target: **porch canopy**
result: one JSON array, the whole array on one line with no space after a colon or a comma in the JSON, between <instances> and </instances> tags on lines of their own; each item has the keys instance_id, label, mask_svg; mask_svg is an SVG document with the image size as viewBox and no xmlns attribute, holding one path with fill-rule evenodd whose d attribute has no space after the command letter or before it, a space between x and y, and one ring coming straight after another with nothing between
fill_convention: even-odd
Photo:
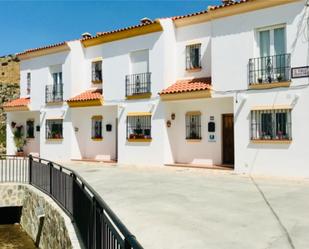
<instances>
[{"instance_id":1,"label":"porch canopy","mask_svg":"<svg viewBox=\"0 0 309 249\"><path fill-rule=\"evenodd\" d=\"M103 102L102 89L90 89L92 90L88 90L74 97L69 99L67 102L70 107L84 107L95 106L99 106L103 105Z\"/></svg>"},{"instance_id":2,"label":"porch canopy","mask_svg":"<svg viewBox=\"0 0 309 249\"><path fill-rule=\"evenodd\" d=\"M177 81L169 87L159 93L161 99L165 101L172 100L192 99L197 98L207 98L211 97L211 78L209 77L205 77L203 78L199 78L180 80Z\"/></svg>"},{"instance_id":3,"label":"porch canopy","mask_svg":"<svg viewBox=\"0 0 309 249\"><path fill-rule=\"evenodd\" d=\"M2 106L5 112L18 111L27 111L29 110L30 98L28 97L26 98L19 98L6 103Z\"/></svg>"}]
</instances>

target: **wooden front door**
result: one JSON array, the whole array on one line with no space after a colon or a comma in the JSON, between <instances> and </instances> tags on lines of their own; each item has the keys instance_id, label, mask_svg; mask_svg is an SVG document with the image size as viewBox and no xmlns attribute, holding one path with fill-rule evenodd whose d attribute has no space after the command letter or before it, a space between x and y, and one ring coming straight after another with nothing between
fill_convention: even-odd
<instances>
[{"instance_id":1,"label":"wooden front door","mask_svg":"<svg viewBox=\"0 0 309 249\"><path fill-rule=\"evenodd\" d=\"M234 164L234 119L233 114L223 114L222 117L222 160L223 164L235 165Z\"/></svg>"}]
</instances>

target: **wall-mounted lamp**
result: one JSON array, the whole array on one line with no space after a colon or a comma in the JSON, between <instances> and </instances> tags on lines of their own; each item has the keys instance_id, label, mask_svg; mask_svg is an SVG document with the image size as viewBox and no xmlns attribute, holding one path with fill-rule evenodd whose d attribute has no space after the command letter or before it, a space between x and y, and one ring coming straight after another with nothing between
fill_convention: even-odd
<instances>
[{"instance_id":1,"label":"wall-mounted lamp","mask_svg":"<svg viewBox=\"0 0 309 249\"><path fill-rule=\"evenodd\" d=\"M169 119L166 123L166 125L169 129L171 126L171 121Z\"/></svg>"},{"instance_id":2,"label":"wall-mounted lamp","mask_svg":"<svg viewBox=\"0 0 309 249\"><path fill-rule=\"evenodd\" d=\"M74 131L77 132L79 131L79 128L78 127L74 127Z\"/></svg>"},{"instance_id":3,"label":"wall-mounted lamp","mask_svg":"<svg viewBox=\"0 0 309 249\"><path fill-rule=\"evenodd\" d=\"M176 113L172 113L171 115L171 119L174 120L175 120L176 115L174 114Z\"/></svg>"}]
</instances>

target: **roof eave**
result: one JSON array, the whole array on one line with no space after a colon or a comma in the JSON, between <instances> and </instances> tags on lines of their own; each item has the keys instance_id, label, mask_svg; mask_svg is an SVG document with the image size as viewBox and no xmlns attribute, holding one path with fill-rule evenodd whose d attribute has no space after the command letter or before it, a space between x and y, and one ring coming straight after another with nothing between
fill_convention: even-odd
<instances>
[{"instance_id":1,"label":"roof eave","mask_svg":"<svg viewBox=\"0 0 309 249\"><path fill-rule=\"evenodd\" d=\"M130 29L126 29L115 32L108 33L100 35L87 39L85 39L81 41L84 47L88 47L98 45L104 43L120 40L133 37L147 34L162 31L163 29L160 22L156 21L152 23L147 25L140 26Z\"/></svg>"},{"instance_id":2,"label":"roof eave","mask_svg":"<svg viewBox=\"0 0 309 249\"><path fill-rule=\"evenodd\" d=\"M21 60L25 60L33 58L47 55L52 54L58 53L66 51L69 51L70 49L70 48L66 41L65 43L55 46L50 47L42 48L35 49L31 51L27 51L23 53L17 54L17 57Z\"/></svg>"},{"instance_id":3,"label":"roof eave","mask_svg":"<svg viewBox=\"0 0 309 249\"><path fill-rule=\"evenodd\" d=\"M291 3L296 2L302 0L278 0L274 1L266 0L249 0L245 2L240 2L226 6L219 7L215 7L211 8L205 13L179 18L173 20L176 27L186 26L206 22L211 20L225 17L244 13L246 12L258 10L262 9Z\"/></svg>"}]
</instances>

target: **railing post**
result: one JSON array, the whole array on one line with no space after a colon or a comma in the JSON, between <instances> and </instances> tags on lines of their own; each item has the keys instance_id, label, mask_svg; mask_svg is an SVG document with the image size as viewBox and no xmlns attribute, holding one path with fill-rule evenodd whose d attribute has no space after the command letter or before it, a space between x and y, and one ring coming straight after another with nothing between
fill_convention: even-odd
<instances>
[{"instance_id":1,"label":"railing post","mask_svg":"<svg viewBox=\"0 0 309 249\"><path fill-rule=\"evenodd\" d=\"M132 248L127 238L125 238L124 243L124 248L127 249L132 249Z\"/></svg>"},{"instance_id":2,"label":"railing post","mask_svg":"<svg viewBox=\"0 0 309 249\"><path fill-rule=\"evenodd\" d=\"M29 184L33 183L32 182L32 168L33 158L31 154L29 156L29 167L28 165L29 169L29 173L28 171L29 175Z\"/></svg>"},{"instance_id":3,"label":"railing post","mask_svg":"<svg viewBox=\"0 0 309 249\"><path fill-rule=\"evenodd\" d=\"M52 194L52 181L53 179L52 178L53 164L54 163L50 162L47 164L49 165L49 169L50 177L49 176L50 180L49 178L50 183L50 187L49 185L50 188L50 192L49 190L51 196Z\"/></svg>"}]
</instances>

